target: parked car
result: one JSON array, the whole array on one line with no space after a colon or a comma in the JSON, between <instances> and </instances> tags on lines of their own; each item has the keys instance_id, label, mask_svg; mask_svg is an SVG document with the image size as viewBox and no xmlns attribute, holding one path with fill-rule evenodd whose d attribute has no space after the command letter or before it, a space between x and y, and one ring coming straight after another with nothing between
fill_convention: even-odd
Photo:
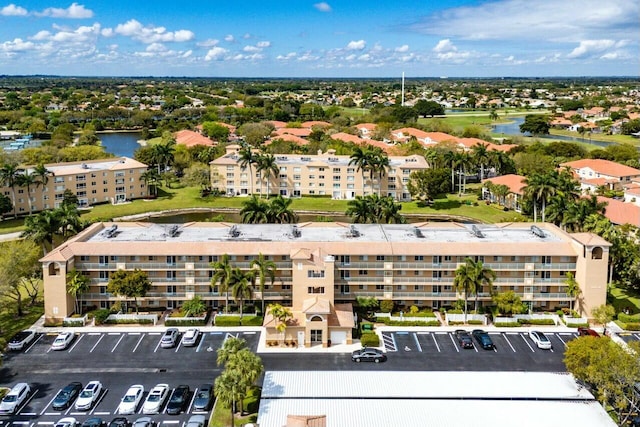
<instances>
[{"instance_id":1,"label":"parked car","mask_svg":"<svg viewBox=\"0 0 640 427\"><path fill-rule=\"evenodd\" d=\"M131 427L131 423L124 417L117 417L113 419L112 419L108 425L108 427Z\"/></svg>"},{"instance_id":2,"label":"parked car","mask_svg":"<svg viewBox=\"0 0 640 427\"><path fill-rule=\"evenodd\" d=\"M15 414L23 403L25 402L29 395L31 390L27 383L19 383L14 385L10 391L6 394L0 403L0 414L2 415Z\"/></svg>"},{"instance_id":3,"label":"parked car","mask_svg":"<svg viewBox=\"0 0 640 427\"><path fill-rule=\"evenodd\" d=\"M51 347L52 350L65 350L73 340L75 336L73 332L67 331L59 334L54 341Z\"/></svg>"},{"instance_id":4,"label":"parked car","mask_svg":"<svg viewBox=\"0 0 640 427\"><path fill-rule=\"evenodd\" d=\"M140 403L144 394L144 387L138 384L130 387L122 398L120 403L118 407L117 413L127 415L136 413L138 406Z\"/></svg>"},{"instance_id":5,"label":"parked car","mask_svg":"<svg viewBox=\"0 0 640 427\"><path fill-rule=\"evenodd\" d=\"M155 427L155 422L149 417L142 417L137 419L137 420L133 422L132 427Z\"/></svg>"},{"instance_id":6,"label":"parked car","mask_svg":"<svg viewBox=\"0 0 640 427\"><path fill-rule=\"evenodd\" d=\"M461 330L456 330L454 333L457 339L460 346L465 349L472 349L474 348L472 339L468 332L465 330L463 330L459 329Z\"/></svg>"},{"instance_id":7,"label":"parked car","mask_svg":"<svg viewBox=\"0 0 640 427\"><path fill-rule=\"evenodd\" d=\"M79 423L76 419L77 418L69 417L64 417L59 420L55 425L55 427L77 427Z\"/></svg>"},{"instance_id":8,"label":"parked car","mask_svg":"<svg viewBox=\"0 0 640 427\"><path fill-rule=\"evenodd\" d=\"M481 347L486 350L494 350L495 346L489 335L485 330L477 329L472 331L473 336Z\"/></svg>"},{"instance_id":9,"label":"parked car","mask_svg":"<svg viewBox=\"0 0 640 427\"><path fill-rule=\"evenodd\" d=\"M67 409L75 400L78 396L82 388L82 384L79 382L72 382L59 391L55 397L52 403L52 409L60 411Z\"/></svg>"},{"instance_id":10,"label":"parked car","mask_svg":"<svg viewBox=\"0 0 640 427\"><path fill-rule=\"evenodd\" d=\"M95 417L91 417L86 420L82 423L81 427L106 427L106 423L101 419L103 418Z\"/></svg>"},{"instance_id":11,"label":"parked car","mask_svg":"<svg viewBox=\"0 0 640 427\"><path fill-rule=\"evenodd\" d=\"M190 389L188 385L180 385L175 388L168 403L166 407L166 413L171 415L175 415L179 414L183 411L186 404L188 400Z\"/></svg>"},{"instance_id":12,"label":"parked car","mask_svg":"<svg viewBox=\"0 0 640 427\"><path fill-rule=\"evenodd\" d=\"M81 411L86 411L92 408L93 406L99 399L103 389L102 384L98 381L90 381L81 392L78 398L75 403L75 409Z\"/></svg>"},{"instance_id":13,"label":"parked car","mask_svg":"<svg viewBox=\"0 0 640 427\"><path fill-rule=\"evenodd\" d=\"M366 362L373 362L377 363L386 361L387 357L381 350L373 348L365 347L364 348L357 350L352 353L352 361L359 362L363 361Z\"/></svg>"},{"instance_id":14,"label":"parked car","mask_svg":"<svg viewBox=\"0 0 640 427\"><path fill-rule=\"evenodd\" d=\"M589 328L581 327L579 327L577 331L579 336L585 336L600 337L600 334L594 330Z\"/></svg>"},{"instance_id":15,"label":"parked car","mask_svg":"<svg viewBox=\"0 0 640 427\"><path fill-rule=\"evenodd\" d=\"M142 410L142 414L156 414L161 412L161 409L167 399L169 395L170 387L166 384L158 384L152 388L147 397L143 405Z\"/></svg>"},{"instance_id":16,"label":"parked car","mask_svg":"<svg viewBox=\"0 0 640 427\"><path fill-rule=\"evenodd\" d=\"M213 401L214 395L213 386L210 384L201 384L198 388L193 404L193 409L199 411L208 411L210 408Z\"/></svg>"},{"instance_id":17,"label":"parked car","mask_svg":"<svg viewBox=\"0 0 640 427\"><path fill-rule=\"evenodd\" d=\"M182 345L186 347L191 347L196 345L199 337L200 336L200 332L198 328L188 328L184 333L182 339Z\"/></svg>"},{"instance_id":18,"label":"parked car","mask_svg":"<svg viewBox=\"0 0 640 427\"><path fill-rule=\"evenodd\" d=\"M550 349L552 348L552 344L548 337L542 332L538 331L530 331L529 336L539 349Z\"/></svg>"},{"instance_id":19,"label":"parked car","mask_svg":"<svg viewBox=\"0 0 640 427\"><path fill-rule=\"evenodd\" d=\"M161 343L160 344L162 348L171 348L176 346L179 333L178 328L168 328L164 333L161 339Z\"/></svg>"},{"instance_id":20,"label":"parked car","mask_svg":"<svg viewBox=\"0 0 640 427\"><path fill-rule=\"evenodd\" d=\"M205 419L204 415L192 415L188 420L186 426L187 427L204 427L206 423L206 419Z\"/></svg>"},{"instance_id":21,"label":"parked car","mask_svg":"<svg viewBox=\"0 0 640 427\"><path fill-rule=\"evenodd\" d=\"M10 340L8 344L8 349L14 351L18 351L22 350L27 346L34 340L36 336L36 332L32 330L25 330L15 334Z\"/></svg>"}]
</instances>

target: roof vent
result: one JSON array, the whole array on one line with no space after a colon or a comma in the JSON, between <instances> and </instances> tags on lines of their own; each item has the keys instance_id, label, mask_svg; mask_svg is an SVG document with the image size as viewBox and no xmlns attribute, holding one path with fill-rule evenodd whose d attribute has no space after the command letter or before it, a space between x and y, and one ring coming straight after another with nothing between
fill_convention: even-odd
<instances>
[{"instance_id":1,"label":"roof vent","mask_svg":"<svg viewBox=\"0 0 640 427\"><path fill-rule=\"evenodd\" d=\"M532 233L538 237L543 238L547 237L546 236L546 235L542 229L535 225L532 225L530 228Z\"/></svg>"},{"instance_id":2,"label":"roof vent","mask_svg":"<svg viewBox=\"0 0 640 427\"><path fill-rule=\"evenodd\" d=\"M485 236L481 230L480 229L480 228L475 225L472 225L471 228L472 232L474 236L480 238L484 238Z\"/></svg>"},{"instance_id":3,"label":"roof vent","mask_svg":"<svg viewBox=\"0 0 640 427\"><path fill-rule=\"evenodd\" d=\"M229 232L229 236L233 238L235 238L239 237L240 233L239 229L238 229L237 225L233 225L230 229Z\"/></svg>"},{"instance_id":4,"label":"roof vent","mask_svg":"<svg viewBox=\"0 0 640 427\"><path fill-rule=\"evenodd\" d=\"M416 226L413 227L413 232L416 237L419 238L423 238L425 237L421 229Z\"/></svg>"},{"instance_id":5,"label":"roof vent","mask_svg":"<svg viewBox=\"0 0 640 427\"><path fill-rule=\"evenodd\" d=\"M118 226L115 224L109 228L105 230L104 234L105 234L107 238L112 238L116 236L117 234Z\"/></svg>"},{"instance_id":6,"label":"roof vent","mask_svg":"<svg viewBox=\"0 0 640 427\"><path fill-rule=\"evenodd\" d=\"M82 169L88 169L88 165L86 163L82 163L81 165Z\"/></svg>"},{"instance_id":7,"label":"roof vent","mask_svg":"<svg viewBox=\"0 0 640 427\"><path fill-rule=\"evenodd\" d=\"M349 230L347 234L347 237L360 237L360 233L358 229L357 229L354 224L350 225Z\"/></svg>"},{"instance_id":8,"label":"roof vent","mask_svg":"<svg viewBox=\"0 0 640 427\"><path fill-rule=\"evenodd\" d=\"M292 234L294 238L298 238L301 237L301 231L298 227L298 226L294 224L292 227Z\"/></svg>"},{"instance_id":9,"label":"roof vent","mask_svg":"<svg viewBox=\"0 0 640 427\"><path fill-rule=\"evenodd\" d=\"M181 233L180 226L176 224L174 224L169 228L168 233L170 237L176 237Z\"/></svg>"}]
</instances>

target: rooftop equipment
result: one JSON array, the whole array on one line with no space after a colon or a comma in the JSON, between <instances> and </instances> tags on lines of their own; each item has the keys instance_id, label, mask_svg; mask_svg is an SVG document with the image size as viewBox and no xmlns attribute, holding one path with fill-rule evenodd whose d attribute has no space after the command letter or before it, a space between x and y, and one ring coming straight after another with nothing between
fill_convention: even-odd
<instances>
[{"instance_id":1,"label":"rooftop equipment","mask_svg":"<svg viewBox=\"0 0 640 427\"><path fill-rule=\"evenodd\" d=\"M535 225L532 225L530 228L532 233L538 237L543 238L547 237L546 236L546 235L542 229Z\"/></svg>"},{"instance_id":2,"label":"rooftop equipment","mask_svg":"<svg viewBox=\"0 0 640 427\"><path fill-rule=\"evenodd\" d=\"M480 229L480 228L475 225L472 225L471 228L473 235L479 238L484 238L485 236L481 230Z\"/></svg>"}]
</instances>

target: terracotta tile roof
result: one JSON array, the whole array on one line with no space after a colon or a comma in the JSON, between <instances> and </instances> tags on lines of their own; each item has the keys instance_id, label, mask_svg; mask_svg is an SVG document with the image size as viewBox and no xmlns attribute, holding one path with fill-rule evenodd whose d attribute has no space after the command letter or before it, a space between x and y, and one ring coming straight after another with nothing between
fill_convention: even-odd
<instances>
[{"instance_id":1,"label":"terracotta tile roof","mask_svg":"<svg viewBox=\"0 0 640 427\"><path fill-rule=\"evenodd\" d=\"M598 159L582 159L573 161L560 164L561 167L569 167L574 170L577 170L585 168L589 168L600 174L611 176L620 177L633 176L640 175L640 170L608 160Z\"/></svg>"},{"instance_id":2,"label":"terracotta tile roof","mask_svg":"<svg viewBox=\"0 0 640 427\"><path fill-rule=\"evenodd\" d=\"M276 129L275 134L278 135L288 134L297 136L302 137L307 137L312 133L311 129L305 128L278 128L280 129Z\"/></svg>"},{"instance_id":3,"label":"terracotta tile roof","mask_svg":"<svg viewBox=\"0 0 640 427\"><path fill-rule=\"evenodd\" d=\"M344 132L339 132L334 134L333 135L332 133L331 138L335 140L341 140L341 141L354 143L360 145L367 143L368 141L361 138L356 135L349 134Z\"/></svg>"},{"instance_id":4,"label":"terracotta tile roof","mask_svg":"<svg viewBox=\"0 0 640 427\"><path fill-rule=\"evenodd\" d=\"M299 146L309 145L309 141L305 139L295 135L287 134L282 134L273 137L265 142L264 145L268 145L272 143L273 141L277 140L281 140L294 143L295 144Z\"/></svg>"},{"instance_id":5,"label":"terracotta tile roof","mask_svg":"<svg viewBox=\"0 0 640 427\"><path fill-rule=\"evenodd\" d=\"M197 145L201 145L210 146L217 145L212 140L196 132L189 130L181 130L174 134L177 144L184 145L190 147Z\"/></svg>"},{"instance_id":6,"label":"terracotta tile roof","mask_svg":"<svg viewBox=\"0 0 640 427\"><path fill-rule=\"evenodd\" d=\"M491 178L484 179L483 183L487 182L491 182L495 185L506 185L509 189L511 193L522 195L523 193L523 188L527 185L525 185L524 181L526 177L520 175L514 174L505 175Z\"/></svg>"},{"instance_id":7,"label":"terracotta tile roof","mask_svg":"<svg viewBox=\"0 0 640 427\"><path fill-rule=\"evenodd\" d=\"M373 131L377 128L377 124L373 123L360 123L355 126L357 129L362 130L360 129L365 129L370 132Z\"/></svg>"},{"instance_id":8,"label":"terracotta tile roof","mask_svg":"<svg viewBox=\"0 0 640 427\"><path fill-rule=\"evenodd\" d=\"M594 178L592 179L585 179L580 182L582 183L594 186L601 186L605 185L609 183L614 183L619 181L603 178Z\"/></svg>"},{"instance_id":9,"label":"terracotta tile roof","mask_svg":"<svg viewBox=\"0 0 640 427\"><path fill-rule=\"evenodd\" d=\"M615 224L630 224L640 228L640 207L631 203L626 203L615 199L598 196L598 202L606 202L608 203L606 208L605 215L609 220Z\"/></svg>"},{"instance_id":10,"label":"terracotta tile roof","mask_svg":"<svg viewBox=\"0 0 640 427\"><path fill-rule=\"evenodd\" d=\"M401 129L392 130L391 133L394 136L398 138L407 138L413 136L420 139L424 139L428 136L427 132L418 129L412 128L399 128Z\"/></svg>"},{"instance_id":11,"label":"terracotta tile roof","mask_svg":"<svg viewBox=\"0 0 640 427\"><path fill-rule=\"evenodd\" d=\"M268 121L265 123L269 123L273 125L275 129L285 128L287 125L287 123L282 121L278 121L272 120L274 121Z\"/></svg>"},{"instance_id":12,"label":"terracotta tile roof","mask_svg":"<svg viewBox=\"0 0 640 427\"><path fill-rule=\"evenodd\" d=\"M322 127L331 127L332 125L333 124L323 121L306 121L308 122L304 122L300 125L304 128L310 129L315 126Z\"/></svg>"}]
</instances>

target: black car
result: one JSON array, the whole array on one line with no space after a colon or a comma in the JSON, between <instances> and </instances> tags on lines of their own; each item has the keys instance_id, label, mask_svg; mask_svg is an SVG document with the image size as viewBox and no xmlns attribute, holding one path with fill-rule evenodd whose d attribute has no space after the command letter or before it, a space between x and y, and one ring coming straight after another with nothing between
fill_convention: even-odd
<instances>
[{"instance_id":1,"label":"black car","mask_svg":"<svg viewBox=\"0 0 640 427\"><path fill-rule=\"evenodd\" d=\"M486 350L494 350L495 346L490 337L488 333L483 330L477 329L472 332L473 336L481 347Z\"/></svg>"},{"instance_id":2,"label":"black car","mask_svg":"<svg viewBox=\"0 0 640 427\"><path fill-rule=\"evenodd\" d=\"M179 414L183 411L186 404L187 403L190 390L188 385L180 385L176 387L166 407L166 413L171 415L175 415Z\"/></svg>"},{"instance_id":3,"label":"black car","mask_svg":"<svg viewBox=\"0 0 640 427\"><path fill-rule=\"evenodd\" d=\"M465 349L472 349L474 348L473 343L471 337L466 330L456 330L454 333L457 339L460 346Z\"/></svg>"},{"instance_id":4,"label":"black car","mask_svg":"<svg viewBox=\"0 0 640 427\"><path fill-rule=\"evenodd\" d=\"M81 426L82 427L106 427L106 424L101 418L97 417L91 417L83 422Z\"/></svg>"},{"instance_id":5,"label":"black car","mask_svg":"<svg viewBox=\"0 0 640 427\"><path fill-rule=\"evenodd\" d=\"M213 386L210 384L203 384L198 388L193 404L193 409L199 411L205 411L209 410L213 401L214 394L213 390Z\"/></svg>"},{"instance_id":6,"label":"black car","mask_svg":"<svg viewBox=\"0 0 640 427\"><path fill-rule=\"evenodd\" d=\"M382 351L378 349L365 347L352 353L352 361L359 362L363 361L366 362L373 362L377 363L381 362L386 361L387 357Z\"/></svg>"},{"instance_id":7,"label":"black car","mask_svg":"<svg viewBox=\"0 0 640 427\"><path fill-rule=\"evenodd\" d=\"M81 383L77 382L72 382L59 391L55 397L52 403L52 409L60 411L67 409L75 400L78 396L83 387Z\"/></svg>"},{"instance_id":8,"label":"black car","mask_svg":"<svg viewBox=\"0 0 640 427\"><path fill-rule=\"evenodd\" d=\"M108 425L108 427L130 427L131 423L124 417L117 417L113 419L112 419Z\"/></svg>"}]
</instances>

